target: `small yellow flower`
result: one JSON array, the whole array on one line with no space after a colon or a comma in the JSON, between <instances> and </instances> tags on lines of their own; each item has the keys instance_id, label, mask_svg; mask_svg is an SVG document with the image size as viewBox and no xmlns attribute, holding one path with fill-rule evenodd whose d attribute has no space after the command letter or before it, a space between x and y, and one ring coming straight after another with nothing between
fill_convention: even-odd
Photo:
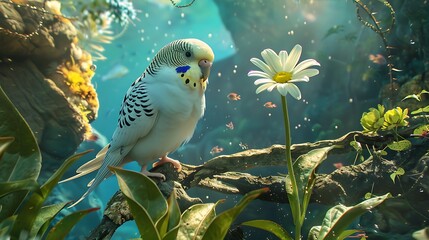
<instances>
[{"instance_id":1,"label":"small yellow flower","mask_svg":"<svg viewBox=\"0 0 429 240\"><path fill-rule=\"evenodd\" d=\"M299 100L301 97L301 93L298 87L293 83L300 82L308 82L310 77L317 75L320 72L316 69L308 69L309 67L321 65L314 59L307 59L298 64L297 64L301 55L302 49L301 45L295 45L289 55L285 50L280 51L278 55L271 49L266 49L261 52L261 55L264 61L257 58L253 58L249 60L263 71L249 71L248 76L262 77L254 82L255 85L261 85L256 90L257 94L265 90L271 92L275 87L281 95L286 96L288 92L295 98Z\"/></svg>"},{"instance_id":2,"label":"small yellow flower","mask_svg":"<svg viewBox=\"0 0 429 240\"><path fill-rule=\"evenodd\" d=\"M408 123L405 119L409 118L408 113L408 109L402 110L399 106L395 108L387 111L384 115L384 123L382 129L385 130L390 130L399 127L407 126L409 124Z\"/></svg>"},{"instance_id":3,"label":"small yellow flower","mask_svg":"<svg viewBox=\"0 0 429 240\"><path fill-rule=\"evenodd\" d=\"M369 109L369 112L364 112L362 115L360 122L365 131L362 132L376 133L383 126L384 122L384 113L385 109L384 106L379 104L378 109L372 108Z\"/></svg>"}]
</instances>

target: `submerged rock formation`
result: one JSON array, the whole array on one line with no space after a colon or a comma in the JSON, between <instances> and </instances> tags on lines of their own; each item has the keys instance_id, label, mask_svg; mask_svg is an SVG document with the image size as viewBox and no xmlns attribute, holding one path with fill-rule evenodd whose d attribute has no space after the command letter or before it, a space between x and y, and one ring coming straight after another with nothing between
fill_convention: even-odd
<instances>
[{"instance_id":1,"label":"submerged rock formation","mask_svg":"<svg viewBox=\"0 0 429 240\"><path fill-rule=\"evenodd\" d=\"M55 169L61 164L62 160L74 153L77 147L83 140L85 133L89 133L90 129L89 123L96 118L98 109L98 99L94 88L90 82L95 70L92 66L91 55L79 48L76 29L70 21L61 15L58 2L52 1L43 3L39 1L15 1L7 2L1 1L0 6L0 85L25 119L34 133L43 155L44 169L41 173L49 176L50 169Z\"/></svg>"}]
</instances>

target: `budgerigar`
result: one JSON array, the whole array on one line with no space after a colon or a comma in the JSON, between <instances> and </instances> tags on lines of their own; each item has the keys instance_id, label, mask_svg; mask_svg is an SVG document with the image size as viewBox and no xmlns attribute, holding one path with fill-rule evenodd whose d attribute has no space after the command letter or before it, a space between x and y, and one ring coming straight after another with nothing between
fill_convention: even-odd
<instances>
[{"instance_id":1,"label":"budgerigar","mask_svg":"<svg viewBox=\"0 0 429 240\"><path fill-rule=\"evenodd\" d=\"M161 173L151 173L146 170L146 165L155 160L160 159L154 165L170 162L180 171L182 165L177 161L166 156L183 144L190 140L194 132L198 120L203 116L205 108L205 91L214 56L212 49L203 41L196 39L183 39L174 41L160 49L144 72L129 88L123 100L116 129L110 143L99 152L95 158L78 168L76 175L63 181L68 181L85 175L98 169L96 176L88 185L88 189L79 200L74 203L72 207L80 202L106 178L111 175L108 166L120 166L131 161L136 161L140 164L145 175L165 178Z\"/></svg>"}]
</instances>

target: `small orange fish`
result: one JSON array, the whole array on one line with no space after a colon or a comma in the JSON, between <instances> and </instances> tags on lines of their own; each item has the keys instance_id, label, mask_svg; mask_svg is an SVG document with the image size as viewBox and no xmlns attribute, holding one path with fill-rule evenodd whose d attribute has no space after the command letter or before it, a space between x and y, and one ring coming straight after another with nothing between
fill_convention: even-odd
<instances>
[{"instance_id":1,"label":"small orange fish","mask_svg":"<svg viewBox=\"0 0 429 240\"><path fill-rule=\"evenodd\" d=\"M359 233L355 235L348 236L346 239L352 238L353 239L357 239L368 238L368 236L364 233Z\"/></svg>"},{"instance_id":2,"label":"small orange fish","mask_svg":"<svg viewBox=\"0 0 429 240\"><path fill-rule=\"evenodd\" d=\"M338 169L339 169L344 166L343 165L341 162L340 162L336 163L333 163L333 166Z\"/></svg>"},{"instance_id":3,"label":"small orange fish","mask_svg":"<svg viewBox=\"0 0 429 240\"><path fill-rule=\"evenodd\" d=\"M234 125L232 121L228 123L227 122L226 126L228 129L233 130L234 129Z\"/></svg>"},{"instance_id":4,"label":"small orange fish","mask_svg":"<svg viewBox=\"0 0 429 240\"><path fill-rule=\"evenodd\" d=\"M227 97L229 97L227 98L233 101L237 101L241 99L240 95L236 93L232 92L230 93L229 93Z\"/></svg>"},{"instance_id":5,"label":"small orange fish","mask_svg":"<svg viewBox=\"0 0 429 240\"><path fill-rule=\"evenodd\" d=\"M383 65L385 65L387 62L384 56L380 54L373 55L375 54L370 54L369 56L369 60L376 64Z\"/></svg>"},{"instance_id":6,"label":"small orange fish","mask_svg":"<svg viewBox=\"0 0 429 240\"><path fill-rule=\"evenodd\" d=\"M266 102L264 105L264 107L269 108L276 108L277 107L276 104L275 104L272 102Z\"/></svg>"},{"instance_id":7,"label":"small orange fish","mask_svg":"<svg viewBox=\"0 0 429 240\"><path fill-rule=\"evenodd\" d=\"M213 155L220 153L224 150L223 148L218 146L215 146L211 149L210 154Z\"/></svg>"},{"instance_id":8,"label":"small orange fish","mask_svg":"<svg viewBox=\"0 0 429 240\"><path fill-rule=\"evenodd\" d=\"M85 140L91 142L96 142L99 138L98 134L94 133L89 133L91 134L87 134L89 135L85 137Z\"/></svg>"}]
</instances>

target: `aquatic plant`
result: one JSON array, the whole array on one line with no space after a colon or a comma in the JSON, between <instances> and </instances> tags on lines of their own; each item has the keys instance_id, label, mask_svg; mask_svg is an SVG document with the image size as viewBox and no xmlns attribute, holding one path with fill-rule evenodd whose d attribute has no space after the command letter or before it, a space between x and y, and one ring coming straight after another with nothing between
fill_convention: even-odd
<instances>
[{"instance_id":1,"label":"aquatic plant","mask_svg":"<svg viewBox=\"0 0 429 240\"><path fill-rule=\"evenodd\" d=\"M296 45L291 52L289 57L286 51L280 51L279 55L275 54L272 50L268 49L264 50L261 54L266 63L256 58L252 58L250 61L265 72L254 71L250 71L248 75L262 77L262 79L255 80L255 85L264 84L257 88L256 94L266 90L270 92L276 87L281 96L285 135L285 155L288 171L285 187L291 210L295 229L295 240L301 240L301 230L305 217L315 182L315 175L316 169L326 158L329 151L336 147L335 145L323 148L316 149L298 157L293 164L291 152L291 140L289 119L286 100L287 93L290 93L295 99L301 99L301 94L298 88L292 83L297 82L308 82L310 77L317 75L319 73L317 69L306 69L312 66L319 66L319 63L313 59L309 59L302 62L297 65L301 54L302 46ZM390 197L390 193L383 196L372 198L352 207L346 207L342 205L335 206L328 211L324 220L321 226L316 226L311 229L309 235L309 239L342 239L359 231L357 230L346 230L356 217L371 209ZM280 225L271 221L263 220L256 220L242 223L242 225L257 227L272 233L281 239L294 239Z\"/></svg>"},{"instance_id":2,"label":"aquatic plant","mask_svg":"<svg viewBox=\"0 0 429 240\"><path fill-rule=\"evenodd\" d=\"M167 240L178 240L199 239L203 240L214 239L223 239L232 223L245 207L254 199L269 190L265 188L253 191L246 194L236 206L218 215L215 210L216 206L224 201L221 200L215 203L200 204L196 204L187 209L181 215L174 189L167 201L165 199L161 192L154 182L146 176L140 173L119 168L113 167L109 169L116 174L119 186L125 197L140 233L140 239Z\"/></svg>"},{"instance_id":3,"label":"aquatic plant","mask_svg":"<svg viewBox=\"0 0 429 240\"><path fill-rule=\"evenodd\" d=\"M386 111L384 106L379 104L377 109L373 108L369 108L369 112L363 112L360 122L365 132L372 134L378 134L378 131L392 131L395 136L395 141L387 145L391 150L398 151L403 151L409 149L411 146L411 141L404 139L398 134L397 130L399 127L403 127L408 126L408 122L409 121L405 120L409 118L408 113L408 109L403 109L399 107L394 108Z\"/></svg>"},{"instance_id":4,"label":"aquatic plant","mask_svg":"<svg viewBox=\"0 0 429 240\"><path fill-rule=\"evenodd\" d=\"M34 136L25 121L7 97L0 86L0 112L9 113L0 115L0 156L0 166L1 172L0 177L0 239L35 239L45 237L48 239L64 239L65 236L80 219L88 213L98 209L94 208L73 213L63 218L47 233L51 223L55 217L68 203L64 202L46 206L43 206L47 198L61 177L68 168L86 152L74 155L65 161L62 165L45 183L40 186L36 181L40 171L41 159L40 151Z\"/></svg>"},{"instance_id":5,"label":"aquatic plant","mask_svg":"<svg viewBox=\"0 0 429 240\"><path fill-rule=\"evenodd\" d=\"M371 108L370 107L369 112L364 112L362 115L360 122L365 131L362 132L367 132L373 134L374 134L383 127L384 121L384 117L385 107L382 105L378 104L377 110L376 108Z\"/></svg>"}]
</instances>

